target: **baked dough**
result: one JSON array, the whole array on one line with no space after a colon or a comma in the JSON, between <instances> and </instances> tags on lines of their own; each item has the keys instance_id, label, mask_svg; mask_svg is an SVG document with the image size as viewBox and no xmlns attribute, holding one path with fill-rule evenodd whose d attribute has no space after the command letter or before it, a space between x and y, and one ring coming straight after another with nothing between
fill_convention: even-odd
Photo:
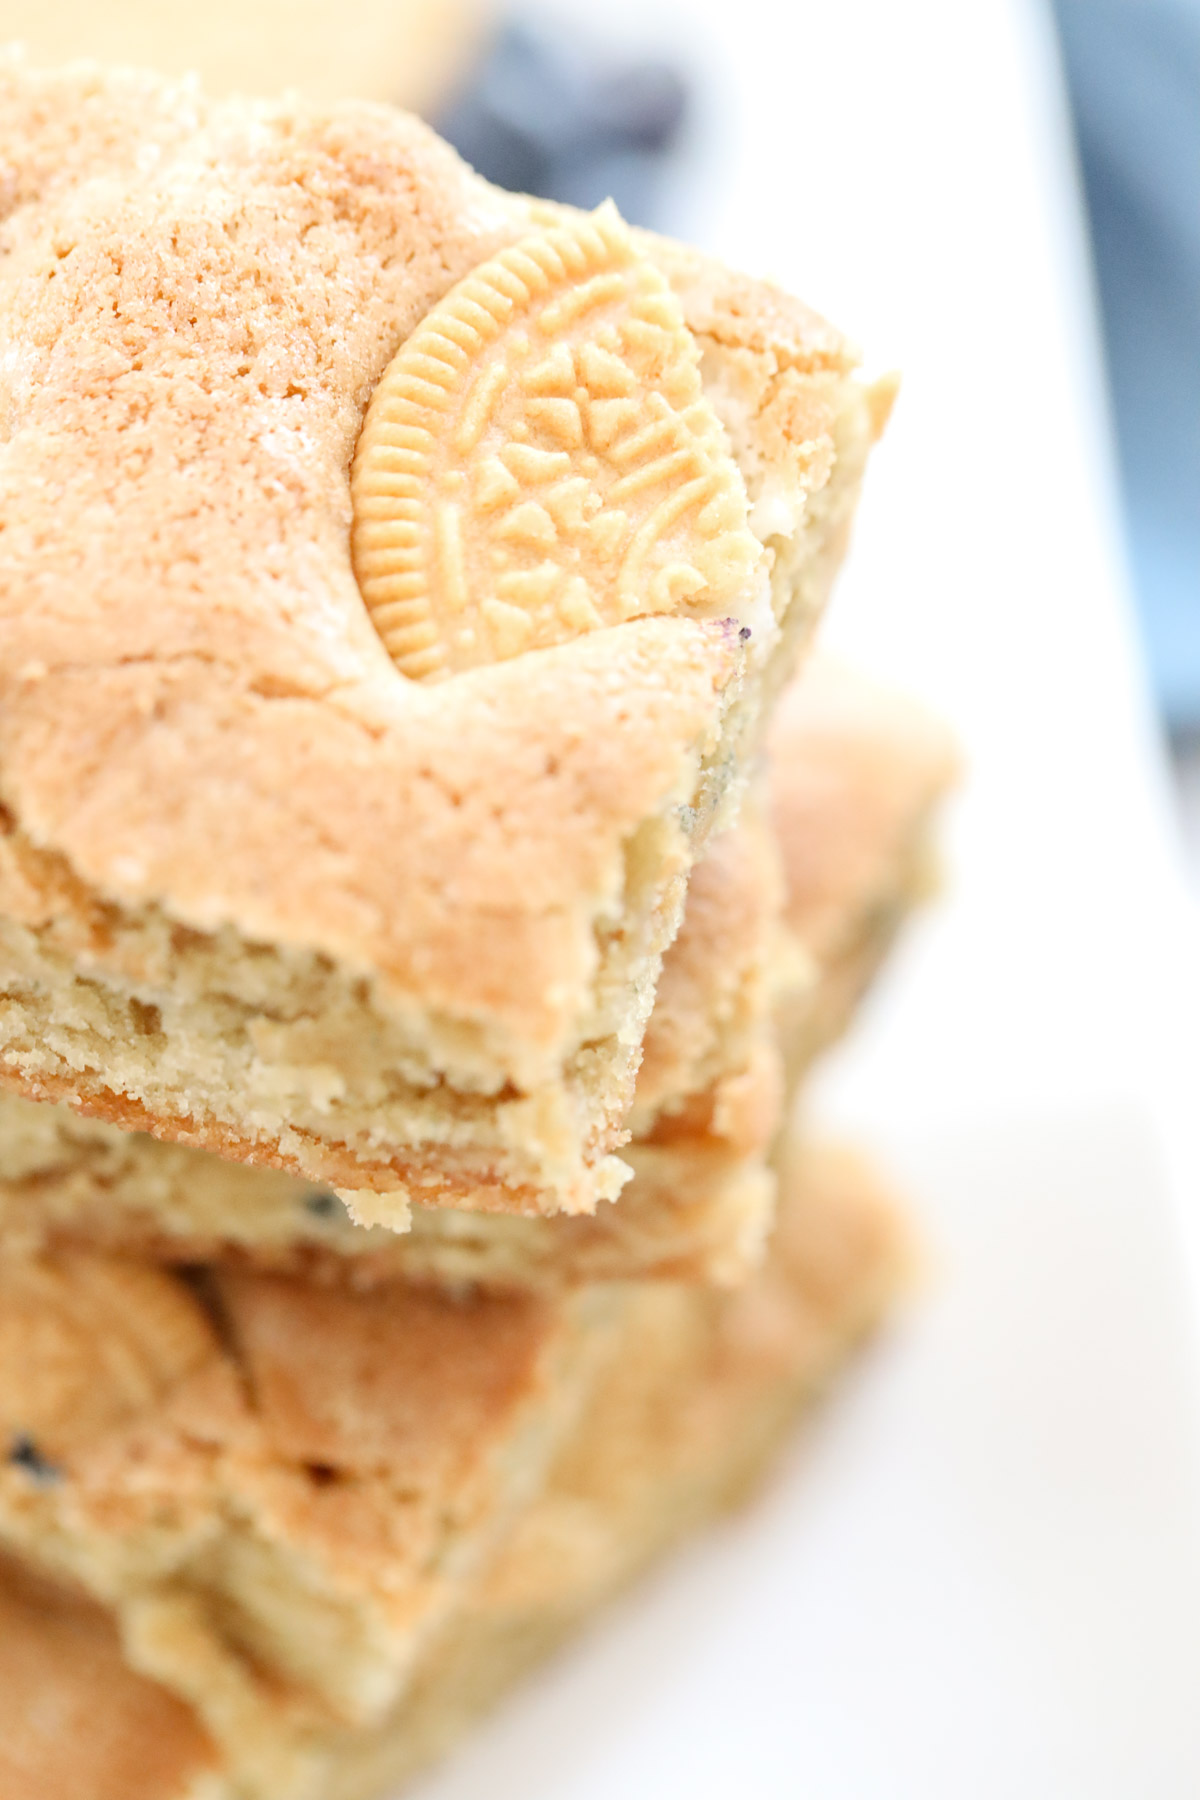
<instances>
[{"instance_id":1,"label":"baked dough","mask_svg":"<svg viewBox=\"0 0 1200 1800\"><path fill-rule=\"evenodd\" d=\"M629 1122L635 1138L623 1153L635 1174L616 1204L604 1203L591 1215L556 1219L414 1206L408 1235L353 1224L336 1194L282 1173L248 1167L0 1092L0 1236L33 1248L86 1243L168 1261L222 1259L365 1284L397 1276L507 1288L654 1275L733 1284L759 1256L771 1214L774 1180L766 1161L783 1094L772 1015L780 1020L791 1089L848 1018L895 931L930 883L932 819L956 766L949 736L924 710L817 654L775 716L769 794L711 842L690 881L682 929L665 957Z\"/></svg>"},{"instance_id":2,"label":"baked dough","mask_svg":"<svg viewBox=\"0 0 1200 1800\"><path fill-rule=\"evenodd\" d=\"M265 1730L277 1713L299 1725L333 1717L355 1724L379 1719L403 1691L421 1652L516 1511L537 1493L552 1454L607 1354L629 1295L617 1284L582 1289L551 1304L531 1296L452 1297L396 1284L365 1295L267 1275L229 1273L191 1280L131 1260L80 1252L31 1259L6 1250L0 1264L0 1545L120 1610L125 1639L140 1663L165 1679L192 1644L213 1733Z\"/></svg>"},{"instance_id":3,"label":"baked dough","mask_svg":"<svg viewBox=\"0 0 1200 1800\"><path fill-rule=\"evenodd\" d=\"M729 618L690 617L686 580L666 582L674 613L636 617L432 683L405 678L389 654L354 579L349 472L372 393L397 351L471 271L580 216L491 190L416 120L378 106L206 100L193 85L85 68L44 76L11 59L0 68L0 161L7 173L0 230L0 422L0 1079L29 1096L336 1188L376 1192L372 1217L402 1225L410 1201L522 1212L589 1212L628 1179L620 1151L645 1024L694 858L741 792L767 710L819 614L844 547L865 457L889 398L854 378L854 354L832 328L786 295L639 233L631 253L666 282L695 347L705 418L715 417L758 558Z\"/></svg>"},{"instance_id":4,"label":"baked dough","mask_svg":"<svg viewBox=\"0 0 1200 1800\"><path fill-rule=\"evenodd\" d=\"M616 1333L619 1341L538 1494L499 1545L487 1571L463 1588L458 1611L418 1661L406 1699L372 1724L337 1725L306 1690L245 1667L230 1643L244 1627L249 1570L227 1567L234 1603L200 1609L186 1588L152 1601L113 1594L121 1637L92 1604L66 1595L31 1594L0 1567L0 1784L6 1800L354 1800L382 1794L452 1743L483 1707L673 1541L741 1498L761 1475L798 1411L822 1391L855 1342L886 1312L906 1274L910 1252L899 1215L875 1175L849 1152L795 1147L785 1165L780 1227L767 1267L737 1295L664 1283L635 1289ZM292 1479L288 1461L330 1391L318 1380L314 1405L280 1412L287 1372L307 1383L328 1355L345 1374L334 1313L306 1317L307 1344L281 1329L287 1307L269 1332L271 1358L259 1414L275 1420L276 1479ZM145 1443L178 1430L178 1401L164 1393L145 1400L139 1431L128 1421L109 1430L106 1464L112 1494L138 1484ZM360 1378L340 1390L370 1442L394 1443L396 1404ZM363 1536L345 1542L346 1561L357 1555L364 1597L383 1576L376 1540ZM48 1734L45 1718L79 1719L89 1704L100 1707L104 1729ZM71 1517L67 1496L100 1445L79 1449L59 1492L59 1516ZM328 1417L321 1454L344 1453L345 1438Z\"/></svg>"}]
</instances>

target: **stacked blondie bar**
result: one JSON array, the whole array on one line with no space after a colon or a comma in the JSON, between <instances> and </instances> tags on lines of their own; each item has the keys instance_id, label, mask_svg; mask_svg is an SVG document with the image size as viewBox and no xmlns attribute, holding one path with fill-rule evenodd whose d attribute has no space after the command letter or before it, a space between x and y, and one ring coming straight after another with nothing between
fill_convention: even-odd
<instances>
[{"instance_id":1,"label":"stacked blondie bar","mask_svg":"<svg viewBox=\"0 0 1200 1800\"><path fill-rule=\"evenodd\" d=\"M886 1193L858 1157L805 1140L792 1101L812 1061L842 1030L931 870L930 826L955 758L935 721L807 649L845 547L865 459L891 404L831 326L777 290L626 227L610 207L588 216L492 190L415 120L381 107L207 101L194 86L94 68L40 75L10 61L0 80L0 327L0 1734L4 1800L332 1800L387 1792L664 1546L741 1495L799 1411L886 1308L905 1270L904 1231Z\"/></svg>"}]
</instances>

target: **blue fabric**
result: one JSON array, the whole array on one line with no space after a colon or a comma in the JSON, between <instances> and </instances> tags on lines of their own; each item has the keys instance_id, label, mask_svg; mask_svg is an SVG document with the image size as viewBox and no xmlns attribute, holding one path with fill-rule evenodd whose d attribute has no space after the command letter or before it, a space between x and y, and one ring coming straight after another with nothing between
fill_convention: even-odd
<instances>
[{"instance_id":1,"label":"blue fabric","mask_svg":"<svg viewBox=\"0 0 1200 1800\"><path fill-rule=\"evenodd\" d=\"M478 171L502 187L591 208L611 195L623 216L634 224L657 225L658 183L662 162L678 135L688 96L682 77L672 65L611 49L584 31L517 13L501 26L462 91L432 122Z\"/></svg>"},{"instance_id":2,"label":"blue fabric","mask_svg":"<svg viewBox=\"0 0 1200 1800\"><path fill-rule=\"evenodd\" d=\"M1167 723L1178 732L1200 731L1200 0L1055 0L1092 226L1098 280L1103 311L1132 565L1153 679Z\"/></svg>"}]
</instances>

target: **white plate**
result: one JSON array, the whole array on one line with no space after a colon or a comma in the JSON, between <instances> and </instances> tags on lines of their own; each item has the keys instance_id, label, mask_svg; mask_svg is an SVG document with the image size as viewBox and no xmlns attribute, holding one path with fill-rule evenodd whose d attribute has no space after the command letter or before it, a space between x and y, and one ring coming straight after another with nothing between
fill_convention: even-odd
<instances>
[{"instance_id":1,"label":"white plate","mask_svg":"<svg viewBox=\"0 0 1200 1800\"><path fill-rule=\"evenodd\" d=\"M1200 1792L1200 1448L1179 1262L1151 1132L1135 1113L1017 1120L897 1154L940 1255L929 1294L837 1396L759 1505L679 1558L520 1695L420 1792L420 1800L733 1800L1013 1800L1183 1800Z\"/></svg>"},{"instance_id":2,"label":"white plate","mask_svg":"<svg viewBox=\"0 0 1200 1800\"><path fill-rule=\"evenodd\" d=\"M835 1404L758 1510L686 1553L519 1697L421 1792L422 1800L788 1800L1193 1800L1200 1791L1200 1455L1193 1314L1184 1249L1197 1231L1197 922L1184 896L1122 587L1087 274L1070 151L1044 16L1032 0L697 0L675 7L703 79L686 228L738 262L773 272L856 328L879 362L903 365L906 389L872 475L831 635L872 667L928 696L960 730L971 768L948 838L947 902L911 939L857 1040L819 1082L818 1109L873 1144L913 1195L938 1265L925 1301ZM610 0L604 14L669 41L670 10L649 0Z\"/></svg>"}]
</instances>

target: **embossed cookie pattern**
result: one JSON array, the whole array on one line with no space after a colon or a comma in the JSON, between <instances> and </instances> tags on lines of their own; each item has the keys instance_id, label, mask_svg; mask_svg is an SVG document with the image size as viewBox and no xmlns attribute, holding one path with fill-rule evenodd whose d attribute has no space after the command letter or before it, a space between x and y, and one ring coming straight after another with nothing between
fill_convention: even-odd
<instances>
[{"instance_id":1,"label":"embossed cookie pattern","mask_svg":"<svg viewBox=\"0 0 1200 1800\"><path fill-rule=\"evenodd\" d=\"M398 669L411 678L436 679L649 613L686 612L705 617L737 612L749 598L761 549L747 528L745 489L700 384L696 347L666 281L635 249L614 208L538 232L474 270L429 313L398 352L372 397L351 474L354 567L364 599Z\"/></svg>"}]
</instances>

